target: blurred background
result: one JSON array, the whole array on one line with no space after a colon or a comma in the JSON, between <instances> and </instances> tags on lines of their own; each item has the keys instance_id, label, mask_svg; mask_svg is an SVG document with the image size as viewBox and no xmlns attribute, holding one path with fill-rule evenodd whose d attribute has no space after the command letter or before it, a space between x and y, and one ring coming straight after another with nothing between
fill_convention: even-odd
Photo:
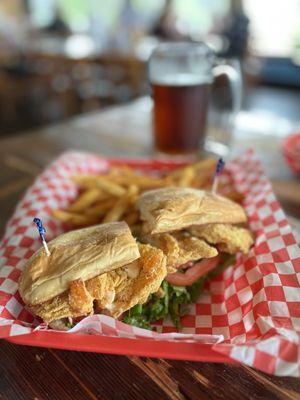
<instances>
[{"instance_id":1,"label":"blurred background","mask_svg":"<svg viewBox=\"0 0 300 400\"><path fill-rule=\"evenodd\" d=\"M287 119L299 119L300 83L300 0L294 0L140 0L0 0L0 136L7 136L68 118L89 111L103 109L110 105L124 103L149 93L147 74L147 62L150 52L160 40L181 40L204 41L212 47L220 58L238 63L244 84L243 105L247 108L256 108L260 113L260 119L244 120L247 116L240 114L238 122L256 125L264 124L264 115L276 113ZM273 97L272 90L281 95Z\"/></svg>"}]
</instances>

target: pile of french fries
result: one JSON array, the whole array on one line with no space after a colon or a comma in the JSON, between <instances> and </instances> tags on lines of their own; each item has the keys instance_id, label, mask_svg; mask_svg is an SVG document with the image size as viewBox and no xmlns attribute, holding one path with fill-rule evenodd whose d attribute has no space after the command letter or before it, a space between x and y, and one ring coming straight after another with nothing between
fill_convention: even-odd
<instances>
[{"instance_id":1,"label":"pile of french fries","mask_svg":"<svg viewBox=\"0 0 300 400\"><path fill-rule=\"evenodd\" d=\"M135 207L136 201L140 194L148 190L171 186L200 188L203 189L209 189L212 183L212 179L216 165L216 160L209 158L193 164L178 168L170 172L160 176L151 176L137 171L127 166L121 167L112 167L105 174L91 175L79 175L72 177L73 181L77 184L79 189L78 196L75 200L67 209L63 210L58 209L53 211L54 217L66 223L72 227L79 227L88 226L100 223L119 221L126 221L131 228L133 232L140 227L141 223L139 219L139 214ZM240 201L241 197L240 193L230 190L225 195L236 201Z\"/></svg>"}]
</instances>

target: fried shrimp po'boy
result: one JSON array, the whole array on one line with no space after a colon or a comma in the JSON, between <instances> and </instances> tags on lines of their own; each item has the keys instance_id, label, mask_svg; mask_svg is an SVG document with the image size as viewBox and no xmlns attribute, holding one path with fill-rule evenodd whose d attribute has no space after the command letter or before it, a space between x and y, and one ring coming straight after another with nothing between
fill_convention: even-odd
<instances>
[{"instance_id":1,"label":"fried shrimp po'boy","mask_svg":"<svg viewBox=\"0 0 300 400\"><path fill-rule=\"evenodd\" d=\"M127 310L138 304L146 302L150 294L157 291L166 275L166 260L162 251L155 249L149 245L137 244L125 222L113 222L73 231L63 234L48 243L50 254L48 257L42 247L28 261L19 281L19 292L24 302L33 313L40 317L54 329L65 330L84 317L96 313L104 313L118 318Z\"/></svg>"},{"instance_id":2,"label":"fried shrimp po'boy","mask_svg":"<svg viewBox=\"0 0 300 400\"><path fill-rule=\"evenodd\" d=\"M149 299L149 306L145 305L140 313L148 323L150 313L150 322L170 313L174 323L178 326L180 314L184 313L184 305L196 301L206 279L215 275L227 266L232 265L235 259L235 255L240 252L247 254L253 242L252 234L247 228L243 227L247 220L244 209L238 204L224 197L206 191L189 188L170 187L149 191L142 194L138 200L137 205L143 223L143 232L140 237L141 241L148 243L163 251L167 258L167 267L168 273L159 292ZM157 311L153 312L153 303L156 303ZM132 311L128 315L129 323Z\"/></svg>"}]
</instances>

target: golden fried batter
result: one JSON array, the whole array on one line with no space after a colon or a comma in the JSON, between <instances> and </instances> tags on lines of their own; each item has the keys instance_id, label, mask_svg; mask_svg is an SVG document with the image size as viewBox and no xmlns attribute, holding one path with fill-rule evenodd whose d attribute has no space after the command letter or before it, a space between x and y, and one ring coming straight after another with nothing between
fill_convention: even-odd
<instances>
[{"instance_id":1,"label":"golden fried batter","mask_svg":"<svg viewBox=\"0 0 300 400\"><path fill-rule=\"evenodd\" d=\"M162 251L147 245L139 245L140 258L132 263L113 271L100 275L85 282L78 280L71 282L70 289L66 292L52 299L37 306L32 306L32 311L49 323L56 320L69 317L72 318L93 313L93 301L95 301L98 309L102 310L116 318L133 306L139 304L146 302L150 294L156 292L160 286L167 273L166 264L166 259Z\"/></svg>"},{"instance_id":2,"label":"golden fried batter","mask_svg":"<svg viewBox=\"0 0 300 400\"><path fill-rule=\"evenodd\" d=\"M93 312L93 299L87 290L85 285L82 279L78 279L70 283L69 296L69 304L71 309L76 312L82 315L89 314Z\"/></svg>"},{"instance_id":3,"label":"golden fried batter","mask_svg":"<svg viewBox=\"0 0 300 400\"><path fill-rule=\"evenodd\" d=\"M47 322L50 322L57 319L71 317L78 317L82 315L88 315L93 313L93 299L86 289L85 283L81 280L77 280L70 283L70 290L47 301L39 305L31 307L32 311L37 315Z\"/></svg>"},{"instance_id":4,"label":"golden fried batter","mask_svg":"<svg viewBox=\"0 0 300 400\"><path fill-rule=\"evenodd\" d=\"M196 237L192 236L186 232L177 232L179 233L165 234L159 234L145 237L144 239L163 251L167 258L167 263L168 273L176 272L175 266L183 264L187 262L204 258L210 258L214 257L219 253L216 249L208 244L203 240Z\"/></svg>"},{"instance_id":5,"label":"golden fried batter","mask_svg":"<svg viewBox=\"0 0 300 400\"><path fill-rule=\"evenodd\" d=\"M157 292L161 284L167 273L166 263L166 259L162 251L154 248L148 245L139 245L139 249L141 257L137 260L139 271L137 278L129 278L127 283L116 288L116 295L111 310L111 315L117 317L132 307L137 304L142 304L146 302L150 294Z\"/></svg>"},{"instance_id":6,"label":"golden fried batter","mask_svg":"<svg viewBox=\"0 0 300 400\"><path fill-rule=\"evenodd\" d=\"M189 229L191 234L205 240L211 244L218 244L218 250L231 254L235 254L238 252L242 252L246 255L249 251L249 250L253 243L253 239L252 235L250 231L246 229L227 224L206 224L208 225L194 227Z\"/></svg>"},{"instance_id":7,"label":"golden fried batter","mask_svg":"<svg viewBox=\"0 0 300 400\"><path fill-rule=\"evenodd\" d=\"M123 282L127 280L127 275L123 267L118 269L101 275L100 275L87 281L86 284L87 289L92 296L96 301L97 308L100 309L110 308L111 305L114 300L115 296L115 289Z\"/></svg>"},{"instance_id":8,"label":"golden fried batter","mask_svg":"<svg viewBox=\"0 0 300 400\"><path fill-rule=\"evenodd\" d=\"M61 295L57 296L52 299L39 305L29 307L33 312L47 322L61 318L69 317L73 316L73 314L70 307L68 293L66 292Z\"/></svg>"}]
</instances>

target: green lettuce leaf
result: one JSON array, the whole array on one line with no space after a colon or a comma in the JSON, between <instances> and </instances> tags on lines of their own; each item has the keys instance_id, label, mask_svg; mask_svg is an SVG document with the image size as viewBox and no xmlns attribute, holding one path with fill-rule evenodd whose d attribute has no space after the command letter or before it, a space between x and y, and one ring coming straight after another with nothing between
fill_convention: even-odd
<instances>
[{"instance_id":1,"label":"green lettuce leaf","mask_svg":"<svg viewBox=\"0 0 300 400\"><path fill-rule=\"evenodd\" d=\"M151 330L152 328L146 318L141 315L137 316L130 316L128 315L124 317L122 321L130 325L146 329Z\"/></svg>"}]
</instances>

